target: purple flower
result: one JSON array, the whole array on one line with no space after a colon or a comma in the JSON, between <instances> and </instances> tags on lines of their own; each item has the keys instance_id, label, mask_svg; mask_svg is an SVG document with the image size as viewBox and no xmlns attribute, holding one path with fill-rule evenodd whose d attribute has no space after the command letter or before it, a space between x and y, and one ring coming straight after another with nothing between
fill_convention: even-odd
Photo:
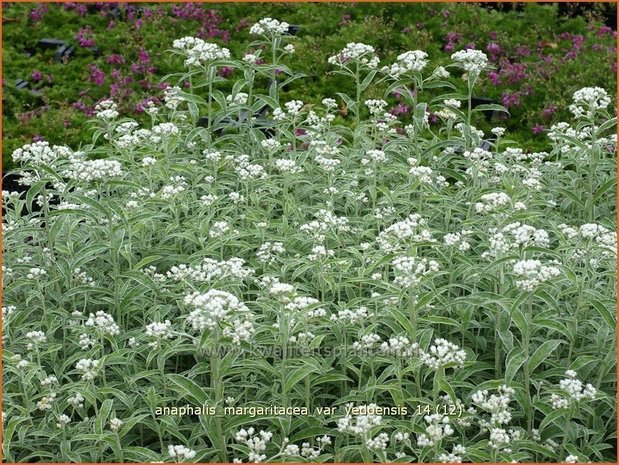
<instances>
[{"instance_id":1,"label":"purple flower","mask_svg":"<svg viewBox=\"0 0 619 465\"><path fill-rule=\"evenodd\" d=\"M497 40L498 35L497 32L493 31L490 31L488 35L491 40Z\"/></svg>"},{"instance_id":2,"label":"purple flower","mask_svg":"<svg viewBox=\"0 0 619 465\"><path fill-rule=\"evenodd\" d=\"M400 103L390 109L389 111L392 115L397 116L405 115L409 113L409 107L402 103Z\"/></svg>"},{"instance_id":3,"label":"purple flower","mask_svg":"<svg viewBox=\"0 0 619 465\"><path fill-rule=\"evenodd\" d=\"M494 42L490 42L487 46L486 49L491 55L491 59L495 60L497 55L501 52L501 46Z\"/></svg>"},{"instance_id":4,"label":"purple flower","mask_svg":"<svg viewBox=\"0 0 619 465\"><path fill-rule=\"evenodd\" d=\"M106 63L116 65L120 65L125 63L125 58L121 55L115 54L114 54L107 56Z\"/></svg>"},{"instance_id":5,"label":"purple flower","mask_svg":"<svg viewBox=\"0 0 619 465\"><path fill-rule=\"evenodd\" d=\"M105 83L105 73L99 68L95 65L91 64L88 67L90 74L88 78L88 80L96 85L101 86Z\"/></svg>"},{"instance_id":6,"label":"purple flower","mask_svg":"<svg viewBox=\"0 0 619 465\"><path fill-rule=\"evenodd\" d=\"M301 128L296 128L294 132L295 136L299 137L304 135L308 133L307 132L305 129Z\"/></svg>"},{"instance_id":7,"label":"purple flower","mask_svg":"<svg viewBox=\"0 0 619 465\"><path fill-rule=\"evenodd\" d=\"M38 133L34 135L32 139L34 143L35 142L39 142L44 140L44 138Z\"/></svg>"},{"instance_id":8,"label":"purple flower","mask_svg":"<svg viewBox=\"0 0 619 465\"><path fill-rule=\"evenodd\" d=\"M218 75L221 77L225 77L223 78L230 76L233 72L234 71L233 68L225 66L218 71Z\"/></svg>"},{"instance_id":9,"label":"purple flower","mask_svg":"<svg viewBox=\"0 0 619 465\"><path fill-rule=\"evenodd\" d=\"M139 53L138 58L141 63L148 63L150 62L150 58L149 54L146 50L142 48Z\"/></svg>"},{"instance_id":10,"label":"purple flower","mask_svg":"<svg viewBox=\"0 0 619 465\"><path fill-rule=\"evenodd\" d=\"M351 16L347 14L341 16L340 21L338 24L340 26L346 26L350 24L351 22Z\"/></svg>"},{"instance_id":11,"label":"purple flower","mask_svg":"<svg viewBox=\"0 0 619 465\"><path fill-rule=\"evenodd\" d=\"M402 33L409 33L411 32L411 28L410 27L406 27L402 29Z\"/></svg>"},{"instance_id":12,"label":"purple flower","mask_svg":"<svg viewBox=\"0 0 619 465\"><path fill-rule=\"evenodd\" d=\"M41 3L36 6L38 7L31 10L29 15L32 22L37 22L41 20L46 12L48 11L48 7L45 3Z\"/></svg>"},{"instance_id":13,"label":"purple flower","mask_svg":"<svg viewBox=\"0 0 619 465\"><path fill-rule=\"evenodd\" d=\"M111 20L110 20L107 27L107 30L112 30L116 25L115 21Z\"/></svg>"},{"instance_id":14,"label":"purple flower","mask_svg":"<svg viewBox=\"0 0 619 465\"><path fill-rule=\"evenodd\" d=\"M543 110L541 114L544 119L547 119L551 117L557 110L557 106L553 104L548 104Z\"/></svg>"},{"instance_id":15,"label":"purple flower","mask_svg":"<svg viewBox=\"0 0 619 465\"><path fill-rule=\"evenodd\" d=\"M75 37L81 47L91 47L95 45L94 36L92 29L89 26L79 29Z\"/></svg>"},{"instance_id":16,"label":"purple flower","mask_svg":"<svg viewBox=\"0 0 619 465\"><path fill-rule=\"evenodd\" d=\"M500 77L498 73L494 71L489 71L488 73L488 77L491 83L496 86L500 84Z\"/></svg>"},{"instance_id":17,"label":"purple flower","mask_svg":"<svg viewBox=\"0 0 619 465\"><path fill-rule=\"evenodd\" d=\"M537 124L532 127L532 132L535 134L539 134L545 132L545 127L539 124Z\"/></svg>"},{"instance_id":18,"label":"purple flower","mask_svg":"<svg viewBox=\"0 0 619 465\"><path fill-rule=\"evenodd\" d=\"M36 70L33 70L31 74L31 79L32 77L33 81L38 82L42 80L43 79L43 75L40 71Z\"/></svg>"},{"instance_id":19,"label":"purple flower","mask_svg":"<svg viewBox=\"0 0 619 465\"><path fill-rule=\"evenodd\" d=\"M476 48L475 44L471 42L468 42L464 47L465 50L475 50Z\"/></svg>"},{"instance_id":20,"label":"purple flower","mask_svg":"<svg viewBox=\"0 0 619 465\"><path fill-rule=\"evenodd\" d=\"M516 49L516 53L521 56L530 56L531 54L531 49L527 46L518 46Z\"/></svg>"},{"instance_id":21,"label":"purple flower","mask_svg":"<svg viewBox=\"0 0 619 465\"><path fill-rule=\"evenodd\" d=\"M501 96L502 105L508 108L512 106L518 107L521 103L520 100L520 96L518 92L512 93L507 92L503 92Z\"/></svg>"},{"instance_id":22,"label":"purple flower","mask_svg":"<svg viewBox=\"0 0 619 465\"><path fill-rule=\"evenodd\" d=\"M248 18L244 18L242 19L241 19L235 29L236 31L237 32L241 32L240 31L248 28L249 26L249 20Z\"/></svg>"},{"instance_id":23,"label":"purple flower","mask_svg":"<svg viewBox=\"0 0 619 465\"><path fill-rule=\"evenodd\" d=\"M416 23L415 27L419 30L421 30L425 28L425 24L423 22L420 22Z\"/></svg>"}]
</instances>

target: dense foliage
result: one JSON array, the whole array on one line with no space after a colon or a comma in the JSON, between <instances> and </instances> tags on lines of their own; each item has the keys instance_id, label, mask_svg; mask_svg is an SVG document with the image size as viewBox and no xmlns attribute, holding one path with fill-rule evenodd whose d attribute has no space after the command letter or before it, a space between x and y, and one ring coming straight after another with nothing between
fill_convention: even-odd
<instances>
[{"instance_id":1,"label":"dense foliage","mask_svg":"<svg viewBox=\"0 0 619 465\"><path fill-rule=\"evenodd\" d=\"M584 83L569 96L570 121L551 126L544 151L525 151L498 125L486 133L472 125L482 111L507 111L499 105L472 108L472 97L492 68L482 51L458 49L445 61L420 50L392 50L387 66L372 46L353 41L321 61L344 86L315 105L284 97L304 78L290 65L296 53L286 24L266 18L251 27L250 52L238 53L191 36L173 41L167 59L174 71L166 80L190 86L168 88L161 104L145 104L146 123L122 115L116 101L101 100L83 130L92 140L79 148L39 141L12 152L27 193L3 191L3 455L6 461L143 462L170 461L501 462L614 461L616 430L615 284L616 280L615 109L605 89ZM387 111L393 92L411 109L412 119L405 125ZM206 407L202 415L180 415L158 409L187 404ZM337 123L338 101L347 103L348 124ZM247 117L266 106L261 118ZM263 81L277 82L264 92Z\"/></svg>"},{"instance_id":2,"label":"dense foliage","mask_svg":"<svg viewBox=\"0 0 619 465\"><path fill-rule=\"evenodd\" d=\"M616 87L616 33L601 22L596 10L603 10L603 3L590 9L589 16L571 18L559 14L557 4L528 4L520 11L501 11L496 8L474 4L209 4L115 4L109 3L19 4L3 3L3 155L5 169L14 149L26 143L43 138L52 142L75 145L88 140L81 127L94 113L94 106L103 98L114 98L125 114L131 114L143 123L148 119L143 112L146 101L160 102L163 96L162 78L175 69L165 50L173 39L186 35L196 36L224 45L237 55L243 52L249 36L249 26L263 16L283 18L300 27L294 42L297 52L289 63L308 77L285 91L287 99L312 99L312 104L350 86L346 79L334 79L322 57L333 54L350 42L372 43L385 61L394 60L398 50L421 49L429 53L437 64L445 64L454 50L471 47L485 51L496 68L482 77L476 89L476 97L490 99L507 107L511 116L497 114L499 121L487 122L482 117L477 125L486 130L497 124L508 127L515 139L528 149L541 150L545 141L544 133L555 123L567 117L568 98L582 82L612 90ZM70 57L55 60L56 47L34 50L39 39L52 38L68 42L76 49ZM389 95L389 110L406 123L410 122L412 109L397 96ZM379 98L382 89L371 87L367 95ZM17 89L16 80L28 81L29 87ZM222 69L221 73L233 80L240 76L227 76L234 70ZM340 106L338 116L345 116L346 106ZM438 125L438 118L431 114L431 124Z\"/></svg>"}]
</instances>

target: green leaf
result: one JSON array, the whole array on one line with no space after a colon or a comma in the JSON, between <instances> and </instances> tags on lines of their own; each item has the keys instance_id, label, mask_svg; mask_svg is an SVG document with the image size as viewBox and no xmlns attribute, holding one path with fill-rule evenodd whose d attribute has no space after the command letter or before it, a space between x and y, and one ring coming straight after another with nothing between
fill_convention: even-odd
<instances>
[{"instance_id":1,"label":"green leaf","mask_svg":"<svg viewBox=\"0 0 619 465\"><path fill-rule=\"evenodd\" d=\"M209 396L197 383L181 375L175 374L170 374L166 376L167 380L171 381L173 385L170 387L185 396L189 397L196 405L201 405L209 403Z\"/></svg>"},{"instance_id":2,"label":"green leaf","mask_svg":"<svg viewBox=\"0 0 619 465\"><path fill-rule=\"evenodd\" d=\"M549 340L540 345L530 358L528 362L529 372L533 373L536 368L547 358L551 355L551 354L558 346L564 342L560 340Z\"/></svg>"},{"instance_id":3,"label":"green leaf","mask_svg":"<svg viewBox=\"0 0 619 465\"><path fill-rule=\"evenodd\" d=\"M508 354L505 375L505 382L509 385L520 368L526 360L526 356L522 348L516 347Z\"/></svg>"}]
</instances>

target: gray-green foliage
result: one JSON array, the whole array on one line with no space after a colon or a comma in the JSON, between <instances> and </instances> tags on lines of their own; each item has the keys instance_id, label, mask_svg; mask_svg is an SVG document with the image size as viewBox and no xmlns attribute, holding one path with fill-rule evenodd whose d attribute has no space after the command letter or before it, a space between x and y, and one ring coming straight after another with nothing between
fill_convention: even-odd
<instances>
[{"instance_id":1,"label":"gray-green foliage","mask_svg":"<svg viewBox=\"0 0 619 465\"><path fill-rule=\"evenodd\" d=\"M193 39L175 44L174 51L190 62L176 78L192 82L190 89L170 89L164 106L151 108L152 125L145 129L116 114L114 102L102 102L88 129L93 132L93 144L75 150L39 142L16 151L29 190L23 195L3 191L3 341L3 455L6 461L110 462L271 460L336 462L409 461L612 461L615 432L615 186L616 122L603 89L587 88L574 94L574 123L552 127L547 153L524 153L496 127L492 139L470 126L471 111L505 110L499 107L471 109L470 98L477 78L487 65L478 54L456 55L451 77L444 69L430 70L422 52L403 57L397 69L381 70L371 49L356 43L331 64L358 83L356 96L340 95L357 122L352 128L332 124L336 101L310 108L299 101L280 102L279 89L301 77L286 67L286 37L267 21L253 46L261 55L238 60ZM186 405L307 407L310 415L157 415L157 407ZM384 111L384 102L363 100L364 88L383 81L386 94L399 90L415 110L414 123L402 129ZM244 70L230 97L222 94L215 68L226 65ZM407 407L407 415L345 412L347 406ZM276 75L279 83L266 95L254 93L254 81ZM428 108L445 120L438 133L427 127ZM444 88L443 97L426 102L424 88ZM270 116L254 120L246 117L266 105ZM338 412L324 416L315 408L336 405Z\"/></svg>"}]
</instances>

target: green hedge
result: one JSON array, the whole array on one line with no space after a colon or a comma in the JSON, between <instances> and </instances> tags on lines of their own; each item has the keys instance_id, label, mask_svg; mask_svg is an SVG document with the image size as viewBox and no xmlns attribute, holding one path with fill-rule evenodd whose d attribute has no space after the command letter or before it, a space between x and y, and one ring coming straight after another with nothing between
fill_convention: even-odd
<instances>
[{"instance_id":1,"label":"green hedge","mask_svg":"<svg viewBox=\"0 0 619 465\"><path fill-rule=\"evenodd\" d=\"M138 4L147 11L139 14L126 4L117 4L123 16L111 22L108 12L115 4L102 4L83 16L65 5L12 3L3 5L3 129L3 168L11 168L10 155L14 149L38 136L50 141L75 146L89 139L82 126L87 117L73 105L80 100L87 108L109 95L114 68L135 81L126 88L131 92L117 99L125 112L134 113L136 104L147 97L161 95L161 89L145 89L138 79L155 87L167 73L179 71L179 65L166 52L175 38L199 33L201 25L237 57L245 52L245 44L250 41L249 26L267 15L301 26L295 45L297 52L290 60L291 67L309 75L296 83L284 98L312 102L350 87L349 83L327 73L331 70L324 57L338 51L348 42L361 42L375 45L384 65L392 62L398 54L411 49L422 49L428 53L433 63L449 62L450 51L445 50L448 32L461 37L453 46L455 52L469 43L486 52L489 43L499 44L501 58L514 67L516 75L507 72L498 86L486 78L477 94L500 102L505 92L521 92L520 106L510 106L510 120L481 123L484 130L499 125L508 127L523 146L532 149L544 148L548 142L543 133L534 134L532 127L545 128L567 116L566 108L573 92L582 86L601 86L613 92L616 87L616 48L613 33L603 28L600 12L611 5L595 4L585 15L574 17L560 16L557 4L527 4L520 10L501 11L502 5L409 3L315 4ZM28 57L23 51L43 38L63 39L76 46L76 55L65 64L54 62L54 51L40 52ZM80 47L75 37L79 29L91 28L100 57ZM150 62L143 65L156 67L156 72L131 72L131 63L138 63L142 49L148 53ZM24 79L41 92L39 97L15 88L15 79ZM106 75L102 86L89 82L90 66L96 66ZM120 65L107 64L107 56L121 54L126 62ZM36 84L31 77L34 70L44 77ZM525 70L527 78L517 79L518 66ZM553 106L558 110L544 115L543 110ZM540 54L546 57L547 63L540 65ZM526 56L522 47L528 47L532 54Z\"/></svg>"}]
</instances>

